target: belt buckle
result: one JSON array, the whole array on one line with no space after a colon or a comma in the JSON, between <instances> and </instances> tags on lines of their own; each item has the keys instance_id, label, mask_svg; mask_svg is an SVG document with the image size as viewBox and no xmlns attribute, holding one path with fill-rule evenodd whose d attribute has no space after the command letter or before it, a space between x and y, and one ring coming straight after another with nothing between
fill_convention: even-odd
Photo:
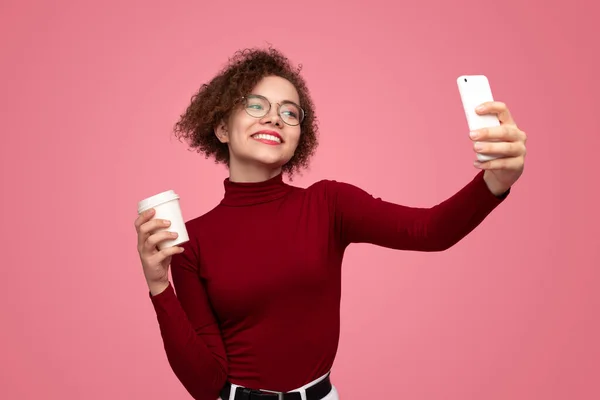
<instances>
[{"instance_id":1,"label":"belt buckle","mask_svg":"<svg viewBox=\"0 0 600 400\"><path fill-rule=\"evenodd\" d=\"M264 389L260 389L261 392L271 393L273 394L277 394L278 396L278 400L284 400L284 392L273 391Z\"/></svg>"}]
</instances>

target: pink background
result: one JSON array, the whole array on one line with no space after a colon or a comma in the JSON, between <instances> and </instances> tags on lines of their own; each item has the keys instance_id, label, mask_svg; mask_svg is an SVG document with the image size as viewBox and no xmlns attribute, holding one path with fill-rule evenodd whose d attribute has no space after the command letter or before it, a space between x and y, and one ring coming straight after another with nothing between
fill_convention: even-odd
<instances>
[{"instance_id":1,"label":"pink background","mask_svg":"<svg viewBox=\"0 0 600 400\"><path fill-rule=\"evenodd\" d=\"M168 188L180 192L186 220L206 212L221 198L226 170L188 150L169 133L197 87L210 78L237 48L273 44L303 66L321 121L321 146L310 170L294 183L303 186L326 177L353 183L385 199L409 205L433 205L453 194L477 173L455 81L460 74L487 74L496 97L509 105L520 127L529 134L527 170L508 200L468 237L447 252L436 254L399 252L358 244L348 251L344 268L341 344L332 377L344 400L375 398L422 399L591 399L600 397L599 253L598 128L598 112L597 3L591 1L511 1L336 2L332 1L252 2L65 2L4 0L0 6L1 86L2 261L0 379L2 399L189 399L168 366L136 250L134 223L137 200Z\"/></svg>"}]
</instances>

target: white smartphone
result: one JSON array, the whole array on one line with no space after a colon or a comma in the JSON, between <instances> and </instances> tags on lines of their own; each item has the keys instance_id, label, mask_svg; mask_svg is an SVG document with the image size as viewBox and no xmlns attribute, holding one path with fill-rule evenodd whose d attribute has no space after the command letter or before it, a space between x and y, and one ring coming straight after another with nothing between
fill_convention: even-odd
<instances>
[{"instance_id":1,"label":"white smartphone","mask_svg":"<svg viewBox=\"0 0 600 400\"><path fill-rule=\"evenodd\" d=\"M493 97L488 78L484 75L464 75L457 78L457 83L465 114L469 129L471 131L484 128L500 126L500 122L496 115L480 115L476 113L475 108L482 103L486 102L493 101ZM482 162L498 158L498 156L491 154L481 154L477 153L477 159Z\"/></svg>"}]
</instances>

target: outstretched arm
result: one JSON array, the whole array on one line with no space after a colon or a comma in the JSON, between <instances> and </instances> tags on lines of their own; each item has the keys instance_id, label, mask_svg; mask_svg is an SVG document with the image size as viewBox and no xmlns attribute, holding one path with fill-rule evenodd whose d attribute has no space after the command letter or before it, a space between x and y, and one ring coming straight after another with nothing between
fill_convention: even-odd
<instances>
[{"instance_id":1,"label":"outstretched arm","mask_svg":"<svg viewBox=\"0 0 600 400\"><path fill-rule=\"evenodd\" d=\"M385 201L374 197L361 189L349 184L332 181L328 182L328 195L333 209L335 229L344 246L353 243L369 243L393 249L423 251L443 251L457 243L480 224L490 212L500 204L508 194L508 191L500 196L496 196L490 191L483 178L483 170L476 175L474 179L454 195L438 205L428 208L409 207Z\"/></svg>"},{"instance_id":2,"label":"outstretched arm","mask_svg":"<svg viewBox=\"0 0 600 400\"><path fill-rule=\"evenodd\" d=\"M527 136L516 124L506 104L502 102L495 101L482 104L475 110L480 115L493 114L497 116L501 126L481 129L470 133L474 151L481 154L497 154L498 158L484 162L475 162L475 167L481 170L469 184L447 200L431 208L417 208L398 205L375 198L357 187L342 183L330 182L330 197L334 211L335 227L344 246L350 243L365 242L396 249L427 251L442 251L454 245L478 226L492 210L498 206L508 195L512 186L523 175Z\"/></svg>"}]
</instances>

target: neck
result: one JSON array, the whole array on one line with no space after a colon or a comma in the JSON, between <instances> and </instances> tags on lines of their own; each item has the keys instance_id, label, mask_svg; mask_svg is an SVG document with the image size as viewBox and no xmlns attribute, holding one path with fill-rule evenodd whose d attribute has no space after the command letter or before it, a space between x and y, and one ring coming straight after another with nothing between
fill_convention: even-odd
<instances>
[{"instance_id":1,"label":"neck","mask_svg":"<svg viewBox=\"0 0 600 400\"><path fill-rule=\"evenodd\" d=\"M234 160L230 160L229 171L229 180L232 182L244 183L259 182L264 182L280 174L282 171L281 167L275 168L270 168L263 165L246 164L242 165Z\"/></svg>"}]
</instances>

